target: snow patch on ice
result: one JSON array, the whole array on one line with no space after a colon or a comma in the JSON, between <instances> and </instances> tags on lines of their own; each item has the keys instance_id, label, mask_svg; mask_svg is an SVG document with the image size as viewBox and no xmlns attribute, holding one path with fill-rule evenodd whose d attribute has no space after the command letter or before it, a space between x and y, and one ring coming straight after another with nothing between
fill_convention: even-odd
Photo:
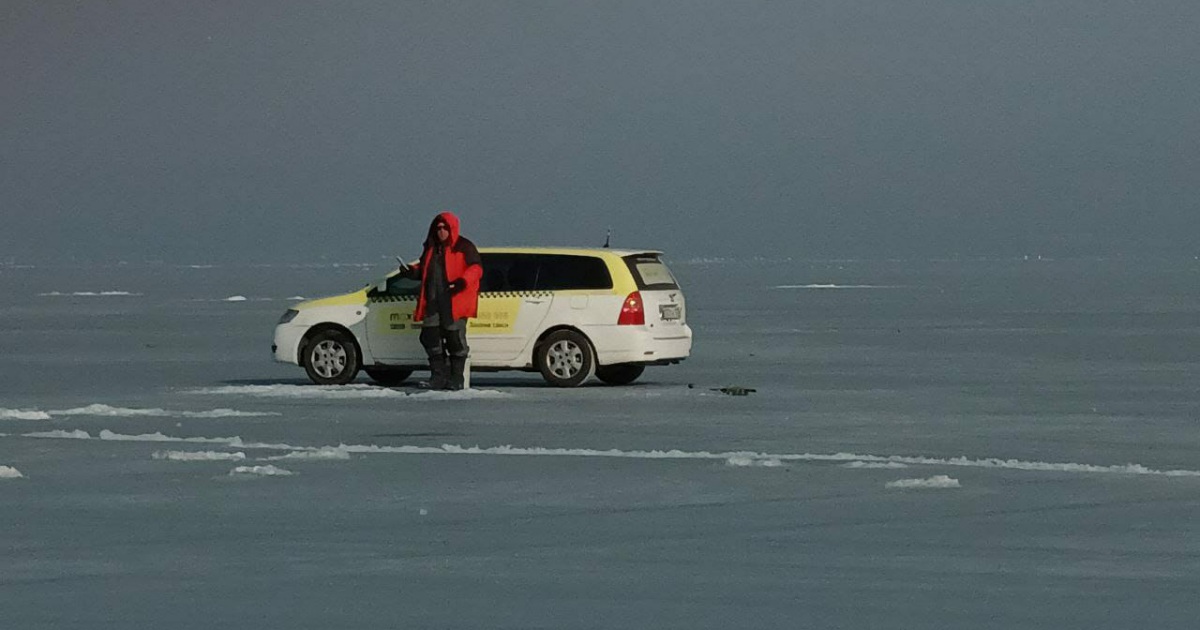
<instances>
[{"instance_id":1,"label":"snow patch on ice","mask_svg":"<svg viewBox=\"0 0 1200 630\"><path fill-rule=\"evenodd\" d=\"M100 440L109 441L154 442L177 442L223 444L234 446L242 446L242 441L240 437L218 437L214 438L198 437L191 437L185 438L168 436L158 432L147 434L130 435L116 433L106 429L100 431L98 436Z\"/></svg>"},{"instance_id":2,"label":"snow patch on ice","mask_svg":"<svg viewBox=\"0 0 1200 630\"><path fill-rule=\"evenodd\" d=\"M152 454L153 459L159 460L178 461L236 461L245 460L246 456L243 452L187 451L157 451Z\"/></svg>"},{"instance_id":3,"label":"snow patch on ice","mask_svg":"<svg viewBox=\"0 0 1200 630\"><path fill-rule=\"evenodd\" d=\"M23 475L16 469L12 467L0 465L0 479L12 479L23 478Z\"/></svg>"},{"instance_id":4,"label":"snow patch on ice","mask_svg":"<svg viewBox=\"0 0 1200 630\"><path fill-rule=\"evenodd\" d=\"M104 428L94 439L87 431L79 430L68 431L64 430L24 433L21 437L34 438L98 440L107 441L132 442L164 442L214 444L220 444L238 448L265 448L281 450L311 450L304 447L295 447L284 445L264 444L246 445L240 437L178 437L165 435L160 432L149 434L130 435L116 433Z\"/></svg>"},{"instance_id":5,"label":"snow patch on ice","mask_svg":"<svg viewBox=\"0 0 1200 630\"><path fill-rule=\"evenodd\" d=\"M325 399L370 398L402 398L408 395L401 391L364 384L332 385L327 386L317 385L299 385L278 384L274 385L258 385L224 386L185 390L185 393L208 395L236 395L269 398Z\"/></svg>"},{"instance_id":6,"label":"snow patch on ice","mask_svg":"<svg viewBox=\"0 0 1200 630\"><path fill-rule=\"evenodd\" d=\"M350 460L350 453L346 448L341 447L324 446L313 450L299 450L288 453L284 455L262 458L265 461L292 460L316 460L321 461L346 460Z\"/></svg>"},{"instance_id":7,"label":"snow patch on ice","mask_svg":"<svg viewBox=\"0 0 1200 630\"><path fill-rule=\"evenodd\" d=\"M459 400L482 399L491 399L512 398L512 394L496 390L478 389L471 388L454 391L440 391L432 390L409 394L409 398L416 400Z\"/></svg>"},{"instance_id":8,"label":"snow patch on ice","mask_svg":"<svg viewBox=\"0 0 1200 630\"><path fill-rule=\"evenodd\" d=\"M726 459L726 465L732 467L783 467L782 461L777 458L759 458L739 455L730 457Z\"/></svg>"},{"instance_id":9,"label":"snow patch on ice","mask_svg":"<svg viewBox=\"0 0 1200 630\"><path fill-rule=\"evenodd\" d=\"M65 293L55 291L56 292L40 293L37 296L48 297L113 297L140 296L143 294L123 291L101 291L97 292L87 291Z\"/></svg>"},{"instance_id":10,"label":"snow patch on ice","mask_svg":"<svg viewBox=\"0 0 1200 630\"><path fill-rule=\"evenodd\" d=\"M37 438L62 439L81 439L85 440L92 438L86 431L78 430L71 431L59 430L53 430L52 431L25 433L22 437Z\"/></svg>"},{"instance_id":11,"label":"snow patch on ice","mask_svg":"<svg viewBox=\"0 0 1200 630\"><path fill-rule=\"evenodd\" d=\"M270 465L263 465L261 466L242 466L236 467L229 472L229 475L233 477L259 477L282 476L291 476L296 473Z\"/></svg>"},{"instance_id":12,"label":"snow patch on ice","mask_svg":"<svg viewBox=\"0 0 1200 630\"><path fill-rule=\"evenodd\" d=\"M218 418L241 417L251 417L282 416L281 412L252 412L242 411L226 408L219 408L210 410L197 412L189 411L180 412L183 417L194 418L204 418L209 419Z\"/></svg>"},{"instance_id":13,"label":"snow patch on ice","mask_svg":"<svg viewBox=\"0 0 1200 630\"><path fill-rule=\"evenodd\" d=\"M845 464L862 461L862 466L895 464L1007 469L1044 472L1143 475L1174 477L1200 477L1200 470L1177 469L1169 470L1154 469L1140 464L1100 465L998 459L944 458L893 455L885 456L848 453L817 454L811 453L773 453L742 451L723 452L668 450L606 450L502 446L486 447L445 444L441 446L411 446L353 445L341 444L335 447L318 447L246 442L241 437L173 437L159 433L136 435L125 435L102 429L99 440L121 441L172 442L224 444L236 448L312 452L324 449L342 450L352 454L459 455L585 457L652 459L711 460L747 459L754 460L777 460L781 463L796 461L839 462ZM25 433L23 437L92 439L86 431L56 431Z\"/></svg>"},{"instance_id":14,"label":"snow patch on ice","mask_svg":"<svg viewBox=\"0 0 1200 630\"><path fill-rule=\"evenodd\" d=\"M63 410L51 410L47 412L52 416L90 416L113 417L169 417L208 418L278 416L283 414L276 412L249 412L223 408L201 411L176 411L157 408L136 408L116 407L98 403L82 407Z\"/></svg>"},{"instance_id":15,"label":"snow patch on ice","mask_svg":"<svg viewBox=\"0 0 1200 630\"><path fill-rule=\"evenodd\" d=\"M256 385L224 386L186 390L186 393L206 395L231 395L272 398L315 399L343 399L410 398L417 400L447 400L508 398L514 395L495 390L469 389L458 391L429 391L410 394L404 391L365 384L332 385L328 386L308 385L276 384L277 385Z\"/></svg>"},{"instance_id":16,"label":"snow patch on ice","mask_svg":"<svg viewBox=\"0 0 1200 630\"><path fill-rule=\"evenodd\" d=\"M164 410L155 408L139 409L116 407L98 403L81 407L62 410L50 410L50 415L71 416L84 415L93 416L120 417L165 416L170 414Z\"/></svg>"},{"instance_id":17,"label":"snow patch on ice","mask_svg":"<svg viewBox=\"0 0 1200 630\"><path fill-rule=\"evenodd\" d=\"M806 284L802 285L776 285L771 288L776 289L783 290L796 289L886 289L903 288L899 286L889 285L850 285L828 284Z\"/></svg>"},{"instance_id":18,"label":"snow patch on ice","mask_svg":"<svg viewBox=\"0 0 1200 630\"><path fill-rule=\"evenodd\" d=\"M909 465L898 462L867 462L856 460L842 465L842 467L860 469L894 469L907 468Z\"/></svg>"},{"instance_id":19,"label":"snow patch on ice","mask_svg":"<svg viewBox=\"0 0 1200 630\"><path fill-rule=\"evenodd\" d=\"M902 479L886 483L885 487L889 488L908 489L931 489L954 488L960 487L959 481L944 475L937 475L932 477L921 479Z\"/></svg>"},{"instance_id":20,"label":"snow patch on ice","mask_svg":"<svg viewBox=\"0 0 1200 630\"><path fill-rule=\"evenodd\" d=\"M50 420L50 415L45 412L37 410L8 409L4 408L0 408L0 420Z\"/></svg>"},{"instance_id":21,"label":"snow patch on ice","mask_svg":"<svg viewBox=\"0 0 1200 630\"><path fill-rule=\"evenodd\" d=\"M667 450L641 451L547 448L521 448L510 446L488 447L467 447L447 444L440 447L357 445L341 445L352 453L448 454L456 455L547 456L636 458L641 459L728 459L736 457L746 457L758 459L777 459L782 462L797 461L841 462L861 461L865 462L1008 469L1047 472L1150 475L1174 477L1200 477L1199 470L1158 470L1138 464L1107 466L1071 463L1033 462L1017 460L954 458L935 458L893 455L883 456L848 453L821 454L807 453L785 454L745 452L722 452Z\"/></svg>"}]
</instances>

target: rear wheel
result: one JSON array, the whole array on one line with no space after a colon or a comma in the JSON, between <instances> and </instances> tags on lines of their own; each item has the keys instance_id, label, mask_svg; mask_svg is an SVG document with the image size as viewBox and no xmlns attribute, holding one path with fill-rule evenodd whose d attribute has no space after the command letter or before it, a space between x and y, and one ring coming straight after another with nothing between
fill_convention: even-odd
<instances>
[{"instance_id":1,"label":"rear wheel","mask_svg":"<svg viewBox=\"0 0 1200 630\"><path fill-rule=\"evenodd\" d=\"M638 364L614 364L616 365L600 366L596 367L596 375L598 379L607 384L612 385L624 385L634 382L644 371L646 366Z\"/></svg>"},{"instance_id":2,"label":"rear wheel","mask_svg":"<svg viewBox=\"0 0 1200 630\"><path fill-rule=\"evenodd\" d=\"M308 375L313 382L320 385L340 385L348 383L354 379L358 370L358 349L352 338L342 331L331 329L316 333L305 348L304 357L304 366Z\"/></svg>"},{"instance_id":3,"label":"rear wheel","mask_svg":"<svg viewBox=\"0 0 1200 630\"><path fill-rule=\"evenodd\" d=\"M406 368L363 368L366 373L373 381L382 386L393 386L401 384L412 374L413 370Z\"/></svg>"},{"instance_id":4,"label":"rear wheel","mask_svg":"<svg viewBox=\"0 0 1200 630\"><path fill-rule=\"evenodd\" d=\"M596 369L594 352L590 343L582 334L571 330L560 330L549 334L536 349L534 358L536 367L549 384L559 387L576 387L593 375Z\"/></svg>"}]
</instances>

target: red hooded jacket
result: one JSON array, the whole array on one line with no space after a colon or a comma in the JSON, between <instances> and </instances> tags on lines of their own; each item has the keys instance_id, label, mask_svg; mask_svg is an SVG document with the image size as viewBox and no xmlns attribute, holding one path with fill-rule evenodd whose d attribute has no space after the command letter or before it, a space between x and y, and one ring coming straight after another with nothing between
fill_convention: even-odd
<instances>
[{"instance_id":1,"label":"red hooded jacket","mask_svg":"<svg viewBox=\"0 0 1200 630\"><path fill-rule=\"evenodd\" d=\"M464 289L451 297L452 315L454 319L470 318L477 316L479 286L483 271L480 256L476 247L469 239L459 235L459 219L452 213L447 211L437 215L431 223L420 261L416 267L421 277L421 288L414 313L414 320L419 321L424 319L426 306L425 293L430 257L435 253L435 245L438 241L435 227L439 221L444 221L450 229L450 239L443 249L446 281L464 280L466 285Z\"/></svg>"}]
</instances>

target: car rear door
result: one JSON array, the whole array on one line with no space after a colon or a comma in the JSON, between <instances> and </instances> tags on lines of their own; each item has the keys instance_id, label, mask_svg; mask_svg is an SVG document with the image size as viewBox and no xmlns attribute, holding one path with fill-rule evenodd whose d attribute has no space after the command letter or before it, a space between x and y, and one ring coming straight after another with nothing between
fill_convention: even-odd
<instances>
[{"instance_id":1,"label":"car rear door","mask_svg":"<svg viewBox=\"0 0 1200 630\"><path fill-rule=\"evenodd\" d=\"M642 298L645 314L646 324L652 327L654 337L667 339L682 336L686 325L686 300L675 278L659 255L654 253L626 255L623 259L628 267L637 285Z\"/></svg>"},{"instance_id":2,"label":"car rear door","mask_svg":"<svg viewBox=\"0 0 1200 630\"><path fill-rule=\"evenodd\" d=\"M539 256L531 253L482 253L483 274L481 281L477 317L470 321L468 341L474 363L485 365L489 363L503 364L521 361L523 350L531 344L552 305L552 293L538 290Z\"/></svg>"}]
</instances>

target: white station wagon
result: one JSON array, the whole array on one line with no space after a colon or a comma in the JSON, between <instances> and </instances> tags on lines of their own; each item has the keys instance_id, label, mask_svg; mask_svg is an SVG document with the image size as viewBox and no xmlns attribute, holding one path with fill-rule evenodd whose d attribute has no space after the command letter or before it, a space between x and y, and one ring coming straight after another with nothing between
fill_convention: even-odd
<instances>
[{"instance_id":1,"label":"white station wagon","mask_svg":"<svg viewBox=\"0 0 1200 630\"><path fill-rule=\"evenodd\" d=\"M619 385L635 381L648 365L675 364L689 357L693 334L686 322L686 305L683 293L658 251L567 248L479 247L483 268L477 317L469 320L468 331L472 371L516 370L540 372L549 384L567 388L579 385L594 375L606 384ZM273 352L276 360L303 366L313 382L320 384L345 384L354 379L360 369L381 385L400 384L415 370L428 369L427 357L419 341L420 323L412 319L420 283L394 272L377 283L347 294L299 303L283 315L275 330Z\"/></svg>"}]
</instances>

